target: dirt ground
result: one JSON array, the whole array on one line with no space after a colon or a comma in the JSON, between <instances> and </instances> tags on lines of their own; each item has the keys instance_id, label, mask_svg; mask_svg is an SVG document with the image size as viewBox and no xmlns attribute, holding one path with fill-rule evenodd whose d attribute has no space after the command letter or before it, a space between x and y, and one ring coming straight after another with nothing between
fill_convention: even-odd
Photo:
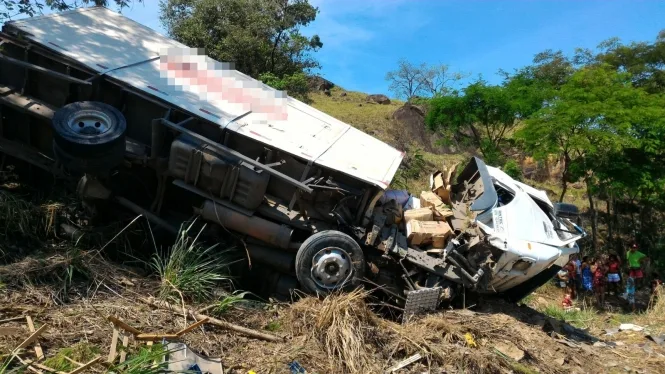
<instances>
[{"instance_id":1,"label":"dirt ground","mask_svg":"<svg viewBox=\"0 0 665 374\"><path fill-rule=\"evenodd\" d=\"M375 314L364 292L350 294L335 295L323 300L308 297L291 304L260 304L256 306L237 304L218 316L222 320L281 337L283 342L266 342L207 324L185 335L183 339L192 349L206 356L222 358L225 373L290 373L289 363L296 360L310 373L367 373L382 372L396 363L417 353L424 357L397 373L627 373L665 373L665 347L649 341L643 332L620 332L607 337L600 328L590 329L590 336L531 308L497 301L486 302L475 310L446 311L420 317L405 325L384 319ZM107 317L114 316L143 332L175 332L194 322L191 317L186 320L180 308L171 311L154 308L139 300L157 293L158 284L125 268L117 267L98 259L95 281L75 285L68 291L69 299L63 303L53 285L8 284L0 292L0 321L29 314L38 326L48 324L48 330L39 340L47 358L68 347L86 345L105 358L109 352L113 328ZM0 327L17 327L25 329L25 333L13 336L0 336L0 352L8 352L29 335L24 320L0 323ZM19 263L0 267L0 272L23 271L30 267L28 258ZM189 309L198 310L207 305L187 305ZM97 366L90 372L102 372L103 366ZM27 352L23 356L30 359L35 353ZM548 295L539 295L542 301Z\"/></svg>"}]
</instances>

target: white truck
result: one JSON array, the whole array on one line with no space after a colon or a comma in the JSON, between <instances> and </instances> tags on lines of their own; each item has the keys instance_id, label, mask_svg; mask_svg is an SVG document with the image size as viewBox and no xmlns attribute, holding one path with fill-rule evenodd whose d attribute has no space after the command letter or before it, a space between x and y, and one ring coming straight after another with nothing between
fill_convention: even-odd
<instances>
[{"instance_id":1,"label":"white truck","mask_svg":"<svg viewBox=\"0 0 665 374\"><path fill-rule=\"evenodd\" d=\"M79 196L88 203L110 200L143 215L171 232L192 212L243 237L252 260L277 271L263 274L274 293L298 287L314 294L369 284L378 285L392 300L402 305L431 306L459 294L465 289L477 294L497 294L515 301L549 280L569 254L579 251L575 244L585 233L567 218L577 213L573 206L552 204L545 193L518 182L473 157L452 186L453 217L448 220L455 234L439 252L408 246L402 221L388 218L379 202L401 163L404 153L342 122L125 17L100 6L4 23L0 39L0 151L18 162L24 162L53 176L76 181Z\"/></svg>"}]
</instances>

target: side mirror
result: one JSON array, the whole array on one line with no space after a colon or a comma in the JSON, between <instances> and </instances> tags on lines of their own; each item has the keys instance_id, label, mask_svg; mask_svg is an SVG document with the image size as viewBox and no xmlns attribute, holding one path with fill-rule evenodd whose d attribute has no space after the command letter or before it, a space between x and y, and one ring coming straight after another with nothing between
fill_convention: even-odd
<instances>
[{"instance_id":1,"label":"side mirror","mask_svg":"<svg viewBox=\"0 0 665 374\"><path fill-rule=\"evenodd\" d=\"M554 203L554 214L559 217L570 218L577 218L580 214L579 210L576 206L572 204L562 203Z\"/></svg>"}]
</instances>

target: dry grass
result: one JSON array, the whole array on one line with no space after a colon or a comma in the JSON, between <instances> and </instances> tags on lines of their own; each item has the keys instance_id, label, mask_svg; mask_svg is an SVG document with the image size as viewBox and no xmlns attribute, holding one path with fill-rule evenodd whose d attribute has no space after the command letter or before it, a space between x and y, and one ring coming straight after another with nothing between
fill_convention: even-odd
<instances>
[{"instance_id":1,"label":"dry grass","mask_svg":"<svg viewBox=\"0 0 665 374\"><path fill-rule=\"evenodd\" d=\"M383 344L376 332L380 323L379 319L367 306L364 300L367 295L365 291L357 290L350 293L332 295L322 300L314 298L306 298L293 305L287 312L284 322L293 329L296 334L302 334L319 344L320 349L325 351L331 362L330 372L337 372L341 370L352 373L369 372L378 372L380 368L373 357L377 354L374 348Z\"/></svg>"}]
</instances>

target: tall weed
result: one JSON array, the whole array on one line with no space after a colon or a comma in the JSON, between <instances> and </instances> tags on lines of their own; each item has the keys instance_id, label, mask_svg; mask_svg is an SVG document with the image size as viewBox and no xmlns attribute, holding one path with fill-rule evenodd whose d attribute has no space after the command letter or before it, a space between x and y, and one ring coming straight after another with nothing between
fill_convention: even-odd
<instances>
[{"instance_id":1,"label":"tall weed","mask_svg":"<svg viewBox=\"0 0 665 374\"><path fill-rule=\"evenodd\" d=\"M151 261L151 265L161 279L160 298L172 298L177 295L197 300L207 300L212 298L215 290L224 281L230 282L230 272L229 268L232 263L232 249L219 249L219 244L212 245L207 247L199 243L199 238L205 226L199 231L195 238L190 237L189 233L195 223L191 223L186 229L181 229L173 246L165 253L156 252Z\"/></svg>"}]
</instances>

